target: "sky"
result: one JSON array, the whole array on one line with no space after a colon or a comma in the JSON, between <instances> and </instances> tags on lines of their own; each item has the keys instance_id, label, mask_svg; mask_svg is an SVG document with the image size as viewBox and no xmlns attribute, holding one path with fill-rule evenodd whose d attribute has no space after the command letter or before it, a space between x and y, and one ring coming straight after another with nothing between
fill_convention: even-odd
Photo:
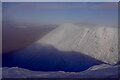
<instances>
[{"instance_id":1,"label":"sky","mask_svg":"<svg viewBox=\"0 0 120 80\"><path fill-rule=\"evenodd\" d=\"M118 24L118 10L117 3L113 2L36 2L3 2L3 21L9 21L19 23L31 23L39 25L40 24L56 24L73 23L90 23L94 24L103 25L117 26Z\"/></svg>"},{"instance_id":2,"label":"sky","mask_svg":"<svg viewBox=\"0 0 120 80\"><path fill-rule=\"evenodd\" d=\"M2 52L2 4L0 2L0 55ZM1 65L1 54L0 56L0 67Z\"/></svg>"},{"instance_id":3,"label":"sky","mask_svg":"<svg viewBox=\"0 0 120 80\"><path fill-rule=\"evenodd\" d=\"M20 2L119 2L119 0L0 0L3 2L17 2L15 1Z\"/></svg>"}]
</instances>

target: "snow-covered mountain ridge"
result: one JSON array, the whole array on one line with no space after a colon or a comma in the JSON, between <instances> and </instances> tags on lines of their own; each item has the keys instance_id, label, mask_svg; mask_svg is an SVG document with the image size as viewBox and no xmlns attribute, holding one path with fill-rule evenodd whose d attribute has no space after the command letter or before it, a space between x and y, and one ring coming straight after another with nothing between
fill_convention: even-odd
<instances>
[{"instance_id":1,"label":"snow-covered mountain ridge","mask_svg":"<svg viewBox=\"0 0 120 80\"><path fill-rule=\"evenodd\" d=\"M118 70L119 66L111 66L106 64L102 64L100 65L94 66L87 70L80 72L70 72L58 71L48 72L36 71L32 71L25 69L17 67L10 67L12 68L4 67L2 68L3 74L3 78L109 78L107 77L112 78L118 78Z\"/></svg>"},{"instance_id":2,"label":"snow-covered mountain ridge","mask_svg":"<svg viewBox=\"0 0 120 80\"><path fill-rule=\"evenodd\" d=\"M116 64L118 61L118 48L117 50L118 44L118 28L108 27L101 26L91 27L84 27L72 24L64 24L60 26L50 32L41 39L37 41L39 42L36 43L42 44L46 44L51 45L58 49L58 50L65 51L77 51L88 55L92 57L107 63L112 64Z\"/></svg>"}]
</instances>

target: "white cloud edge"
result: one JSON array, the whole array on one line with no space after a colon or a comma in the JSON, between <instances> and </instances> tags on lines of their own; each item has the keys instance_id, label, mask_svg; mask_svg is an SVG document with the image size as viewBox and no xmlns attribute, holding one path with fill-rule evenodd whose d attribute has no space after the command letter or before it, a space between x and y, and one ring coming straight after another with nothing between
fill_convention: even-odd
<instances>
[{"instance_id":1,"label":"white cloud edge","mask_svg":"<svg viewBox=\"0 0 120 80\"><path fill-rule=\"evenodd\" d=\"M2 2L119 2L119 0L0 0Z\"/></svg>"}]
</instances>

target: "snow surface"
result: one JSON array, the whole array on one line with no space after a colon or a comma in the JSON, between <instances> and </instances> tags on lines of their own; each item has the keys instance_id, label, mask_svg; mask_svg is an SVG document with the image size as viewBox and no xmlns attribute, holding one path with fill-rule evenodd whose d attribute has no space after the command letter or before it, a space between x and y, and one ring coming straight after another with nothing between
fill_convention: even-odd
<instances>
[{"instance_id":1,"label":"snow surface","mask_svg":"<svg viewBox=\"0 0 120 80\"><path fill-rule=\"evenodd\" d=\"M37 43L42 44L46 44L51 45L58 49L62 51L77 51L88 55L92 57L107 63L112 64L116 64L118 61L118 48L117 50L118 44L118 28L108 27L101 26L91 27L83 27L79 25L80 26L73 24L64 24L60 26L50 32L41 39L37 41Z\"/></svg>"},{"instance_id":2,"label":"snow surface","mask_svg":"<svg viewBox=\"0 0 120 80\"><path fill-rule=\"evenodd\" d=\"M118 66L112 66L105 64L101 64L103 65L99 65L91 67L92 68L82 72L66 72L62 71L50 72L34 71L31 71L29 70L16 67L9 68L5 67L3 69L3 78L109 78L107 77L112 78L118 78ZM97 66L97 70L96 68Z\"/></svg>"}]
</instances>

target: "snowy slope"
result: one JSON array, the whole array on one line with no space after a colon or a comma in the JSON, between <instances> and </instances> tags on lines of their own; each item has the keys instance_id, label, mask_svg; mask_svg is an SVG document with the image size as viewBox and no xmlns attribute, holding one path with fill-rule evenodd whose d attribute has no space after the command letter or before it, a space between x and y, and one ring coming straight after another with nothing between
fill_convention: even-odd
<instances>
[{"instance_id":1,"label":"snowy slope","mask_svg":"<svg viewBox=\"0 0 120 80\"><path fill-rule=\"evenodd\" d=\"M100 65L99 65L91 67L91 69L86 70L82 72L69 72L59 71L49 72L35 71L31 71L26 69L15 67L10 68L4 67L3 70L3 78L109 78L107 77L112 78L117 78L118 76L118 66L112 66L104 64ZM97 66L97 70L96 68Z\"/></svg>"},{"instance_id":2,"label":"snowy slope","mask_svg":"<svg viewBox=\"0 0 120 80\"><path fill-rule=\"evenodd\" d=\"M118 32L117 28L107 27L102 26L92 27L84 27L72 24L64 24L55 29L50 32L37 42L37 43L42 44L46 44L51 45L60 50L61 51L76 51L86 54L104 62L111 64L113 64L117 63L118 59L118 49L117 51L118 44L117 46L118 42Z\"/></svg>"}]
</instances>

